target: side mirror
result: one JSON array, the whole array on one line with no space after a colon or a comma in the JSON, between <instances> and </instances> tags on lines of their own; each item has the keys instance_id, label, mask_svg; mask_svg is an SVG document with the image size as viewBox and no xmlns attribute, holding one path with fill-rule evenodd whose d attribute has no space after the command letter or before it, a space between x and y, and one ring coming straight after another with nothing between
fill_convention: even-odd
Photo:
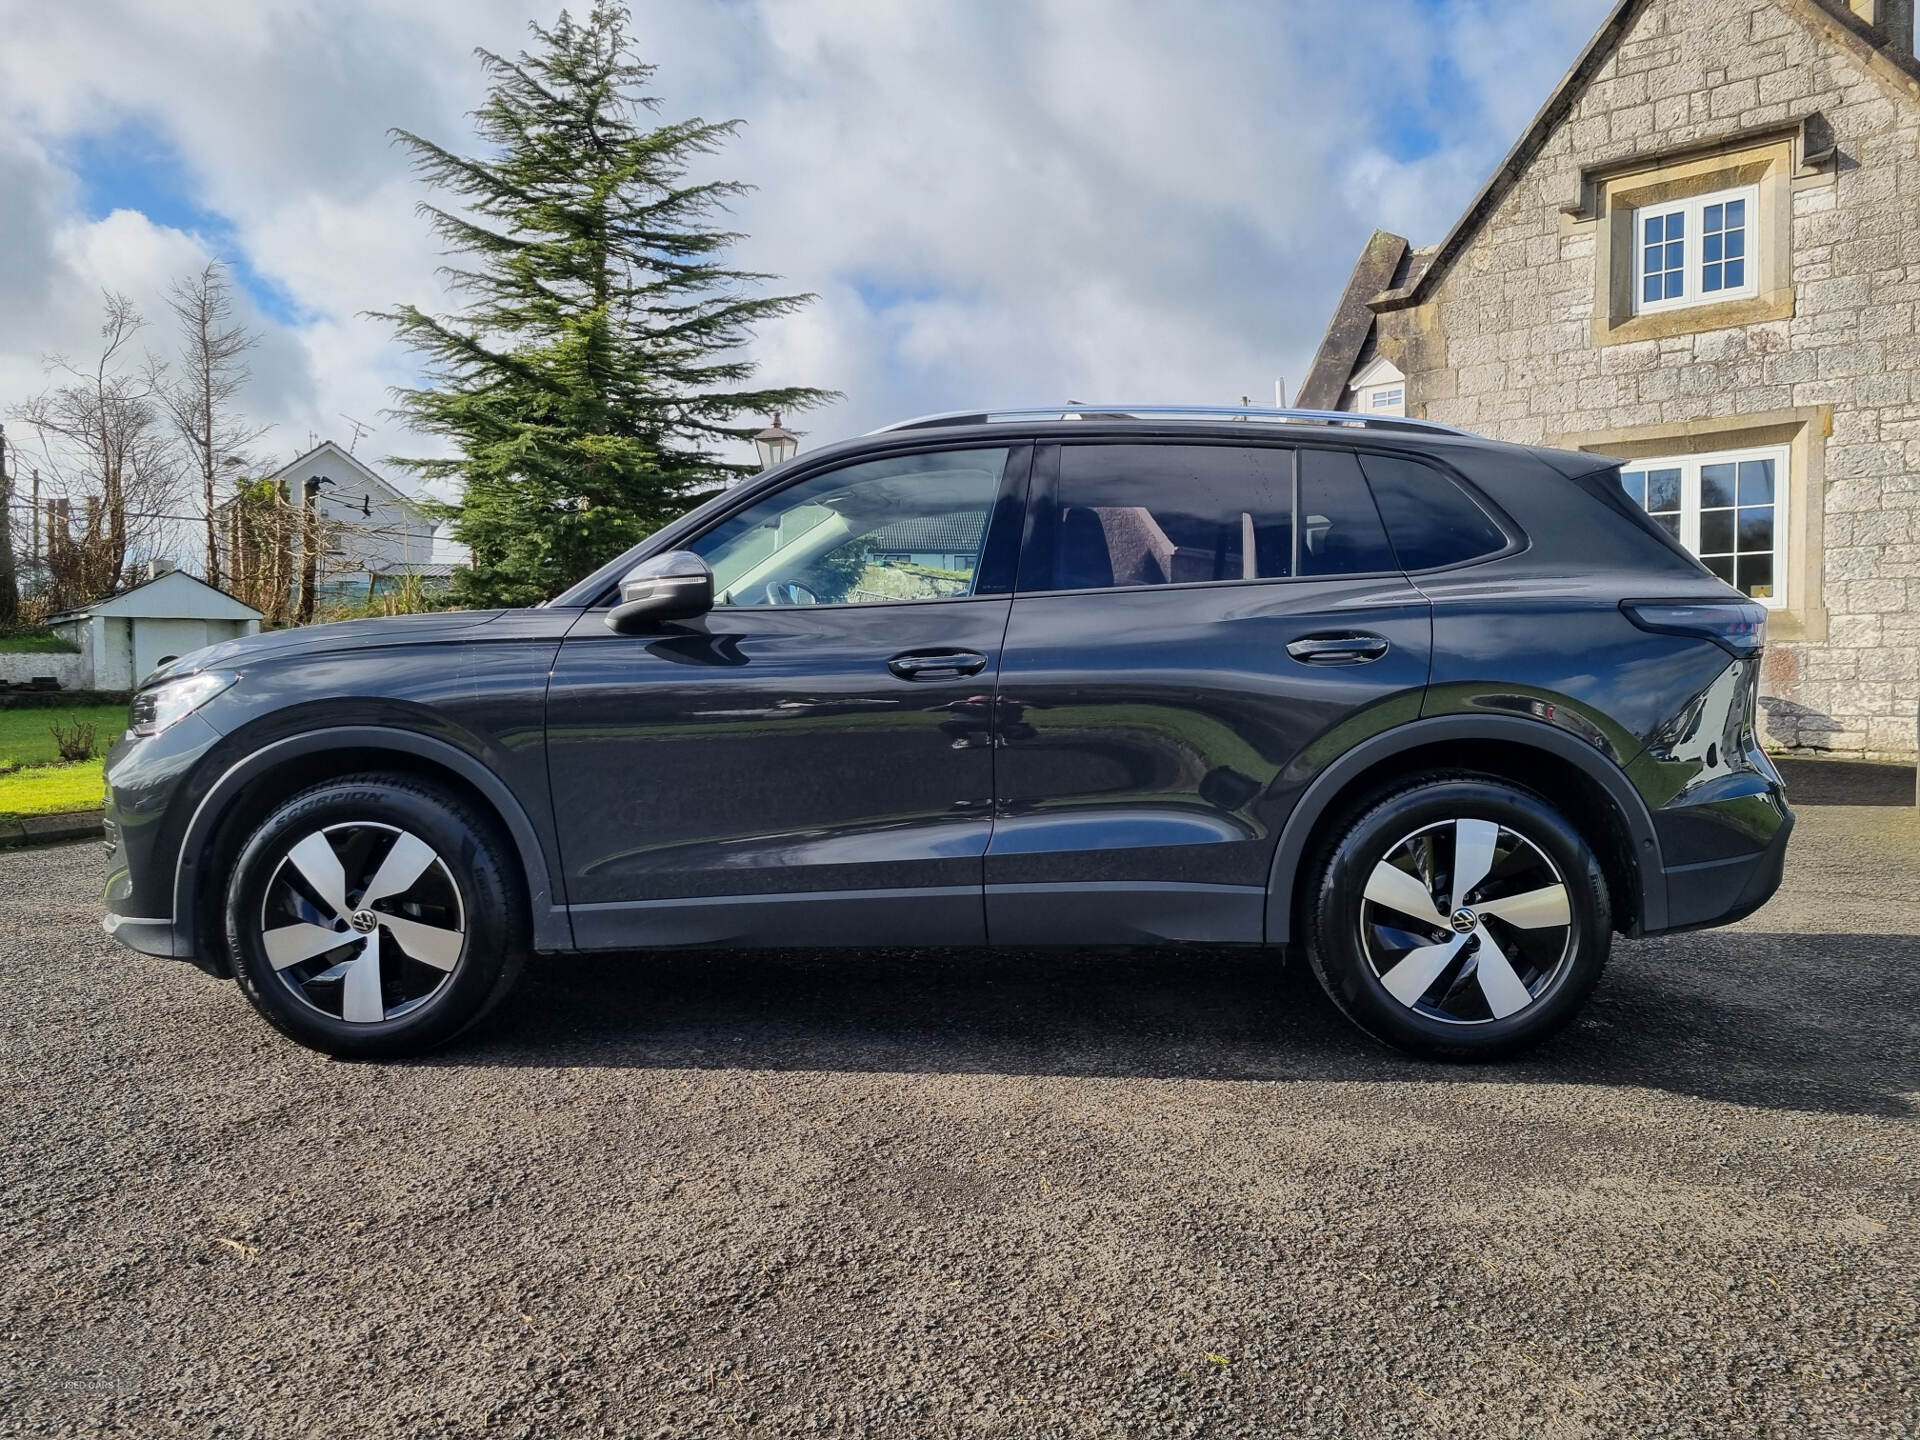
<instances>
[{"instance_id":1,"label":"side mirror","mask_svg":"<svg viewBox=\"0 0 1920 1440\"><path fill-rule=\"evenodd\" d=\"M623 577L620 587L620 603L607 614L605 624L618 634L644 633L665 622L695 618L708 612L713 607L715 588L711 569L698 555L685 550L661 553L640 562Z\"/></svg>"}]
</instances>

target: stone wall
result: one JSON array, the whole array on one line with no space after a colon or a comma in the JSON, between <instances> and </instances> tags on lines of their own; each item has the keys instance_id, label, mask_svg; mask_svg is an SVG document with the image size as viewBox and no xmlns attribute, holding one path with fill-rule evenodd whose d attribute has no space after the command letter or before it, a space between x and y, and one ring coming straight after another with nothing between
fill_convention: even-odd
<instances>
[{"instance_id":1,"label":"stone wall","mask_svg":"<svg viewBox=\"0 0 1920 1440\"><path fill-rule=\"evenodd\" d=\"M1780 744L1911 757L1920 695L1920 331L1920 100L1868 46L1813 16L1811 0L1653 0L1423 304L1380 315L1379 345L1408 372L1410 412L1518 443L1565 443L1570 436L1793 411L1821 413L1810 480L1818 592L1801 617L1777 627L1764 686L1770 738ZM1840 158L1791 186L1791 317L1718 329L1602 345L1593 336L1599 220L1562 213L1580 190L1582 168L1637 155L1650 157L1818 111L1831 125Z\"/></svg>"},{"instance_id":2,"label":"stone wall","mask_svg":"<svg viewBox=\"0 0 1920 1440\"><path fill-rule=\"evenodd\" d=\"M89 662L84 655L68 652L32 653L0 653L0 680L15 686L25 686L37 677L54 676L63 690L87 689L93 682Z\"/></svg>"}]
</instances>

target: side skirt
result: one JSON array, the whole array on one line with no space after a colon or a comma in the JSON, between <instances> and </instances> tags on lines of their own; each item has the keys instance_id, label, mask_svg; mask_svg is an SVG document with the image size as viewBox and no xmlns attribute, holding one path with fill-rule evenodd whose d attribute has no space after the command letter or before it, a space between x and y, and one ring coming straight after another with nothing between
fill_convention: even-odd
<instances>
[{"instance_id":1,"label":"side skirt","mask_svg":"<svg viewBox=\"0 0 1920 1440\"><path fill-rule=\"evenodd\" d=\"M995 945L1134 945L1168 943L1260 943L1267 896L1264 887L1136 882L994 885L981 888L955 887L714 896L573 906L569 913L580 950L621 950L654 948L927 947Z\"/></svg>"},{"instance_id":2,"label":"side skirt","mask_svg":"<svg viewBox=\"0 0 1920 1440\"><path fill-rule=\"evenodd\" d=\"M986 941L980 889L975 886L714 896L572 906L570 916L577 947L583 951L677 947L754 948L916 946L978 946Z\"/></svg>"},{"instance_id":3,"label":"side skirt","mask_svg":"<svg viewBox=\"0 0 1920 1440\"><path fill-rule=\"evenodd\" d=\"M1174 942L1205 943L1261 943L1268 892L1263 887L1192 883L1118 882L1071 884L1007 884L986 886L987 931L992 944L1081 945L1132 945Z\"/></svg>"}]
</instances>

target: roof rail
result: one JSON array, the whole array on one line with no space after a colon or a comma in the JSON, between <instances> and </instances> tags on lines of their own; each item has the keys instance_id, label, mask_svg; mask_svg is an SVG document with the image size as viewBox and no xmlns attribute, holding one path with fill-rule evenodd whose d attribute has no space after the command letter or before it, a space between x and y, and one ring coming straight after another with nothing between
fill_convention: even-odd
<instances>
[{"instance_id":1,"label":"roof rail","mask_svg":"<svg viewBox=\"0 0 1920 1440\"><path fill-rule=\"evenodd\" d=\"M932 414L889 424L869 433L877 434L916 429L1041 420L1100 420L1169 419L1179 421L1229 420L1261 423L1342 425L1378 429L1467 434L1458 428L1424 420L1335 411L1222 406L1089 404L1071 403L1052 407L956 411Z\"/></svg>"}]
</instances>

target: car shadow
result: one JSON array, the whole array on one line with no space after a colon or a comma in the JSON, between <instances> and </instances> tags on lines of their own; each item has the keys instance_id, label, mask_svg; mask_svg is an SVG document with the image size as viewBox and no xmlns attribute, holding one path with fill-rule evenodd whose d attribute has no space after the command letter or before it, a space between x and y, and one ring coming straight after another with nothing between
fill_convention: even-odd
<instances>
[{"instance_id":1,"label":"car shadow","mask_svg":"<svg viewBox=\"0 0 1920 1440\"><path fill-rule=\"evenodd\" d=\"M1573 1027L1504 1065L1440 1066L1384 1049L1349 1025L1325 998L1302 962L1278 966L1273 953L1249 949L679 952L542 958L507 1010L455 1046L421 1062L430 1065L950 1073L1266 1081L1454 1081L1637 1086L1747 1106L1893 1117L1913 1114L1920 1062L1910 1040L1920 1020L1920 936L1706 933L1618 944L1603 982Z\"/></svg>"},{"instance_id":2,"label":"car shadow","mask_svg":"<svg viewBox=\"0 0 1920 1440\"><path fill-rule=\"evenodd\" d=\"M1796 807L1849 806L1912 808L1916 804L1915 767L1877 762L1834 759L1798 759L1784 756L1775 762L1785 783L1789 804Z\"/></svg>"}]
</instances>

